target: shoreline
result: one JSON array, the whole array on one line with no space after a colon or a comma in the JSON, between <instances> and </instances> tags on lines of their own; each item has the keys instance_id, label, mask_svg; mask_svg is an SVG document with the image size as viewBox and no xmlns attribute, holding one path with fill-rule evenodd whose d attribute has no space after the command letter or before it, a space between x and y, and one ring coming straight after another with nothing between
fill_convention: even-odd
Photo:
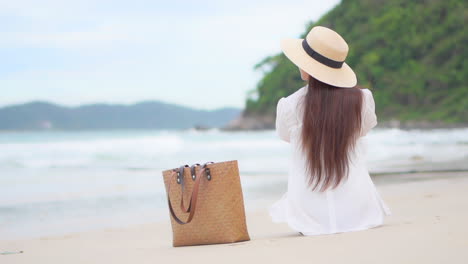
<instances>
[{"instance_id":1,"label":"shoreline","mask_svg":"<svg viewBox=\"0 0 468 264\"><path fill-rule=\"evenodd\" d=\"M3 240L0 231L0 241L10 241L50 237L96 231L107 229L122 228L153 223L158 223L169 220L166 206L165 208L158 207L151 211L152 217L148 215L143 216L147 220L141 221L133 219L127 219L127 221L108 222L112 220L110 217L98 218L85 222L76 221L72 227L66 228L66 222L57 229L49 229L53 226L49 223L41 228L43 231L37 232L37 230L30 234L24 232L18 233L11 232L7 233L3 233ZM406 171L384 172L370 173L371 178L376 185L383 186L396 182L403 183L417 181L424 181L442 179L447 177L454 178L463 177L468 174L468 169L462 169L458 170L452 170L424 171L416 170ZM275 191L262 192L262 195L256 195L256 199L249 198L253 192L244 186L244 200L246 212L256 212L260 208L266 207L273 202L286 191L287 181L283 174L254 174L250 175L241 174L245 177L251 177L256 178L260 177L264 180L273 179L275 183L269 183L274 185ZM283 179L278 181L278 178Z\"/></svg>"},{"instance_id":2,"label":"shoreline","mask_svg":"<svg viewBox=\"0 0 468 264\"><path fill-rule=\"evenodd\" d=\"M431 170L420 170L414 169L416 170L399 171L379 172L369 172L369 173L372 178L390 175L402 175L423 174L437 174L441 173L442 174L446 173L461 172L467 172L468 174L468 169L462 168L458 169L451 169Z\"/></svg>"},{"instance_id":3,"label":"shoreline","mask_svg":"<svg viewBox=\"0 0 468 264\"><path fill-rule=\"evenodd\" d=\"M219 129L223 131L248 131L275 130L275 115L269 114L247 114L244 112L236 118L232 120L226 125ZM468 123L449 123L438 121L410 120L405 121L394 119L379 121L375 128L393 128L405 130L422 130L445 129L459 129L468 128Z\"/></svg>"},{"instance_id":4,"label":"shoreline","mask_svg":"<svg viewBox=\"0 0 468 264\"><path fill-rule=\"evenodd\" d=\"M441 263L445 262L460 263L468 258L468 239L468 228L465 223L468 222L468 210L460 210L468 207L468 172L440 172L388 175L383 175L373 178L378 190L392 211L392 215L387 217L384 225L367 230L329 235L302 237L292 230L285 224L275 224L270 221L266 208L247 212L247 220L251 241L232 244L227 244L173 248L171 228L169 221L75 233L65 235L16 240L0 240L0 252L24 252L10 255L0 255L1 264L16 263L148 263L169 261L176 263L189 261L196 263L236 263L243 261L251 261L283 263L294 259L293 263L310 263L311 259L320 263L409 263Z\"/></svg>"}]
</instances>

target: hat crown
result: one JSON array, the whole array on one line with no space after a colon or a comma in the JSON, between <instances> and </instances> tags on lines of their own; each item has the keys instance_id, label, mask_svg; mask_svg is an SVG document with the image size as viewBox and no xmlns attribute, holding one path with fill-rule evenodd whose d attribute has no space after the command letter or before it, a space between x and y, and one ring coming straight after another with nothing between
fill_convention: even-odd
<instances>
[{"instance_id":1,"label":"hat crown","mask_svg":"<svg viewBox=\"0 0 468 264\"><path fill-rule=\"evenodd\" d=\"M349 49L348 45L344 39L336 32L328 28L320 26L317 26L312 28L310 32L306 35L306 40L309 46L318 53L323 56L335 61L345 61Z\"/></svg>"}]
</instances>

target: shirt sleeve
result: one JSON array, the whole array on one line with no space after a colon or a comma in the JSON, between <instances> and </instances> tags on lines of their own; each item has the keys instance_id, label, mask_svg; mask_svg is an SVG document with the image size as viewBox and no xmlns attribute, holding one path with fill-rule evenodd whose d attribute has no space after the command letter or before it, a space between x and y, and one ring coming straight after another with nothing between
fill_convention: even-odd
<instances>
[{"instance_id":1,"label":"shirt sleeve","mask_svg":"<svg viewBox=\"0 0 468 264\"><path fill-rule=\"evenodd\" d=\"M375 113L375 104L372 93L371 91L367 89L362 89L363 95L363 103L362 116L361 135L364 136L374 127L377 125L377 117Z\"/></svg>"},{"instance_id":2,"label":"shirt sleeve","mask_svg":"<svg viewBox=\"0 0 468 264\"><path fill-rule=\"evenodd\" d=\"M278 101L276 115L276 129L277 133L280 138L281 139L287 142L290 142L290 134L289 129L287 125L287 115L285 107L285 104L286 98L283 97Z\"/></svg>"},{"instance_id":3,"label":"shirt sleeve","mask_svg":"<svg viewBox=\"0 0 468 264\"><path fill-rule=\"evenodd\" d=\"M278 101L276 115L276 130L279 137L286 142L290 142L290 134L291 128L295 126L298 122L296 110L297 104L304 92L304 89L301 89L287 97L283 97Z\"/></svg>"}]
</instances>

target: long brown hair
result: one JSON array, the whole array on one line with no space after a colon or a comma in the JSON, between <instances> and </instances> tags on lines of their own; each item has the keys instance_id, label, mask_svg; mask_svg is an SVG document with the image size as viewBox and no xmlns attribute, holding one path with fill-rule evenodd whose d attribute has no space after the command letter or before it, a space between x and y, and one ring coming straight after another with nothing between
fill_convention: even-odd
<instances>
[{"instance_id":1,"label":"long brown hair","mask_svg":"<svg viewBox=\"0 0 468 264\"><path fill-rule=\"evenodd\" d=\"M310 76L308 86L307 93L304 98L304 109L302 133L302 148L307 158L307 171L309 175L308 185L314 190L321 184L320 192L328 189L337 187L342 180L348 176L350 156L350 150L353 150L361 128L362 93L358 87L350 88L340 88L321 82Z\"/></svg>"}]
</instances>

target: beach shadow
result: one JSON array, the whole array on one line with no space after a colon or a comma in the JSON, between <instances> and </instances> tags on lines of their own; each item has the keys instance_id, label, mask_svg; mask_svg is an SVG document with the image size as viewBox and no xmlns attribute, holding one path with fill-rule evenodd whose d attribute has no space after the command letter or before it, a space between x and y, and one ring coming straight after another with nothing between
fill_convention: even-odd
<instances>
[{"instance_id":1,"label":"beach shadow","mask_svg":"<svg viewBox=\"0 0 468 264\"><path fill-rule=\"evenodd\" d=\"M264 235L254 236L250 239L255 240L271 240L284 239L298 237L305 237L305 236L297 232L289 232L285 233L273 234Z\"/></svg>"}]
</instances>

